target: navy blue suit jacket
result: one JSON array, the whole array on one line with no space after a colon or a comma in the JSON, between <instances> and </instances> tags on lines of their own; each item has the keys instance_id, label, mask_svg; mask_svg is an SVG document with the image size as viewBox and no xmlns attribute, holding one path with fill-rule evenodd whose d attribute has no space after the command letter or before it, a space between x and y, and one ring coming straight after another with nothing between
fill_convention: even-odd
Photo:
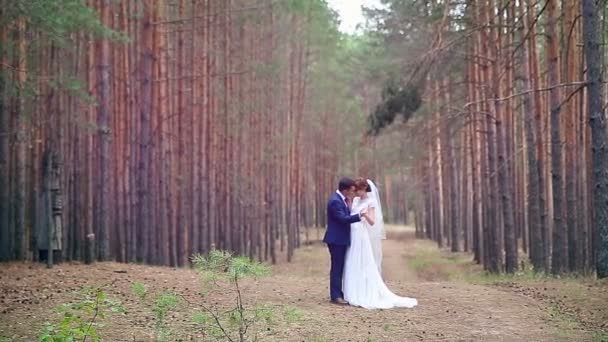
<instances>
[{"instance_id":1,"label":"navy blue suit jacket","mask_svg":"<svg viewBox=\"0 0 608 342\"><path fill-rule=\"evenodd\" d=\"M350 246L350 224L360 221L359 214L351 215L349 209L338 193L334 192L334 193L329 200L327 206L327 229L323 241L328 244L341 245Z\"/></svg>"}]
</instances>

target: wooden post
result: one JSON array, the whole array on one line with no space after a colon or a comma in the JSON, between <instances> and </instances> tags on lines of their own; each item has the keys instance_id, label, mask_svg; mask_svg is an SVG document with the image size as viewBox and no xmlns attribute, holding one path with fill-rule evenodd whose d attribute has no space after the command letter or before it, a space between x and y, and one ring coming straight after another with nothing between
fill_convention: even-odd
<instances>
[{"instance_id":1,"label":"wooden post","mask_svg":"<svg viewBox=\"0 0 608 342\"><path fill-rule=\"evenodd\" d=\"M95 260L95 234L91 233L90 233L86 236L85 247L85 264L92 264Z\"/></svg>"},{"instance_id":2,"label":"wooden post","mask_svg":"<svg viewBox=\"0 0 608 342\"><path fill-rule=\"evenodd\" d=\"M46 242L47 256L47 268L52 268L53 264L53 239L55 232L52 215L52 199L51 192L52 182L51 177L52 172L51 159L47 151L46 159L45 172L45 176L44 203L45 227L48 231Z\"/></svg>"},{"instance_id":3,"label":"wooden post","mask_svg":"<svg viewBox=\"0 0 608 342\"><path fill-rule=\"evenodd\" d=\"M58 152L53 152L51 159L50 187L49 197L50 195L50 208L49 213L50 217L49 224L49 237L48 258L47 267L51 269L53 262L53 250L62 250L62 235L63 231L62 220L62 207L63 209L60 187L61 164Z\"/></svg>"},{"instance_id":4,"label":"wooden post","mask_svg":"<svg viewBox=\"0 0 608 342\"><path fill-rule=\"evenodd\" d=\"M51 169L50 154L48 150L44 151L42 171L43 169L43 177L42 192L40 195L40 205L37 209L37 213L41 219L38 220L37 233L37 247L41 262L42 260L42 251L47 250L47 267L51 269L53 262L52 257L48 251L52 249L52 221L51 206L50 191L51 183L50 179Z\"/></svg>"},{"instance_id":5,"label":"wooden post","mask_svg":"<svg viewBox=\"0 0 608 342\"><path fill-rule=\"evenodd\" d=\"M54 262L53 257L53 251L57 250L61 252L63 239L62 212L63 207L62 202L60 186L61 164L59 156L57 152L51 152L53 148L49 148L44 152L43 163L43 190L40 199L41 206L36 209L41 218L40 223L37 224L38 238L37 249L40 251L47 251L47 267L52 268Z\"/></svg>"}]
</instances>

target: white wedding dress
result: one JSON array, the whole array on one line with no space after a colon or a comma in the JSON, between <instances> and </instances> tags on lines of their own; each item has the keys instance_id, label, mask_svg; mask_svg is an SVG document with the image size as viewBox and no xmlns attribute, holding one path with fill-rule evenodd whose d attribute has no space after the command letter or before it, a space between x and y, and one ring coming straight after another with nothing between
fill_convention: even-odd
<instances>
[{"instance_id":1,"label":"white wedding dress","mask_svg":"<svg viewBox=\"0 0 608 342\"><path fill-rule=\"evenodd\" d=\"M358 213L365 208L373 207L377 214L374 226L369 225L365 219L351 225L351 243L346 255L343 282L344 299L351 305L358 306L368 309L386 309L397 307L414 308L418 303L415 298L403 297L398 296L389 290L382 278L375 260L375 255L369 233L383 235L383 229L379 232L373 230L383 226L380 206L377 200L377 188L368 180L372 188L372 194L365 199L353 201L351 213ZM379 227L375 226L377 222Z\"/></svg>"}]
</instances>

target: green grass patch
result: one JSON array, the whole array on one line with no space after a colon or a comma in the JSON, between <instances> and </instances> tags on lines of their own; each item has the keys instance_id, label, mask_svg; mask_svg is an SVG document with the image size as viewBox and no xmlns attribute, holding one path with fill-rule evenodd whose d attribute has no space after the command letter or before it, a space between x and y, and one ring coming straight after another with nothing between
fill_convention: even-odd
<instances>
[{"instance_id":1,"label":"green grass patch","mask_svg":"<svg viewBox=\"0 0 608 342\"><path fill-rule=\"evenodd\" d=\"M608 332L606 331L601 331L599 332L595 332L593 336L593 342L608 342Z\"/></svg>"},{"instance_id":2,"label":"green grass patch","mask_svg":"<svg viewBox=\"0 0 608 342\"><path fill-rule=\"evenodd\" d=\"M433 281L452 280L462 280L469 271L474 266L469 255L464 253L449 253L438 249L435 244L429 241L421 241L416 242L411 250L408 250L405 256L408 267L415 271L418 277L423 279Z\"/></svg>"},{"instance_id":3,"label":"green grass patch","mask_svg":"<svg viewBox=\"0 0 608 342\"><path fill-rule=\"evenodd\" d=\"M556 276L539 272L535 272L531 264L525 258L524 254L520 260L520 268L515 274L496 274L485 271L481 266L474 263L472 255L467 253L452 253L447 250L440 250L434 242L426 240L417 240L406 249L404 257L407 264L421 280L430 281L454 281L483 286L496 286L514 290L539 302L542 306L548 318L555 323L559 335L565 339L570 339L583 329L593 334L593 341L603 341L608 342L608 332L603 325L608 317L608 310L605 305L608 300L608 292L600 290L608 285L608 281L595 279L589 276L575 275Z\"/></svg>"},{"instance_id":4,"label":"green grass patch","mask_svg":"<svg viewBox=\"0 0 608 342\"><path fill-rule=\"evenodd\" d=\"M465 280L471 284L484 285L497 285L510 283L517 282L522 282L539 281L547 279L547 275L539 273L535 273L530 270L524 270L517 272L513 274L496 274L481 270L481 271L471 273L465 276Z\"/></svg>"},{"instance_id":5,"label":"green grass patch","mask_svg":"<svg viewBox=\"0 0 608 342\"><path fill-rule=\"evenodd\" d=\"M513 274L496 274L485 271L481 266L474 263L472 254L466 253L453 253L446 250L438 249L434 242L426 240L418 240L405 255L407 265L417 273L420 278L427 280L439 281L443 280L456 281L463 281L477 285L498 285L512 283L536 283L546 281L558 281L562 284L573 284L572 295L580 294L579 288L581 284L596 281L588 277L573 275L567 275L558 277L545 273L535 272L531 264L527 261L520 261L520 270Z\"/></svg>"},{"instance_id":6,"label":"green grass patch","mask_svg":"<svg viewBox=\"0 0 608 342\"><path fill-rule=\"evenodd\" d=\"M571 339L575 330L580 330L580 324L576 318L568 314L561 312L559 308L555 305L550 305L546 310L546 312L551 319L556 322L557 333L561 338Z\"/></svg>"},{"instance_id":7,"label":"green grass patch","mask_svg":"<svg viewBox=\"0 0 608 342\"><path fill-rule=\"evenodd\" d=\"M311 342L329 342L331 341L328 337L320 336L314 336L311 340Z\"/></svg>"},{"instance_id":8,"label":"green grass patch","mask_svg":"<svg viewBox=\"0 0 608 342\"><path fill-rule=\"evenodd\" d=\"M596 280L586 276L567 275L563 276L556 276L540 272L536 272L531 268L525 267L512 274L503 273L499 274L491 273L483 270L479 267L476 271L472 269L462 278L469 283L477 285L503 285L516 283L520 285L528 285L532 286L547 285L559 285L560 295L566 295L573 299L584 300L584 287L588 285L596 282Z\"/></svg>"}]
</instances>

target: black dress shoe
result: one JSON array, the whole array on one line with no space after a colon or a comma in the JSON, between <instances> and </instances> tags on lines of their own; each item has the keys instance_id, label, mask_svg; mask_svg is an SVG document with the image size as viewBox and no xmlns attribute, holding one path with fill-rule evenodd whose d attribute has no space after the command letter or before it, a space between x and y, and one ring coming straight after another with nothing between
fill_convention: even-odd
<instances>
[{"instance_id":1,"label":"black dress shoe","mask_svg":"<svg viewBox=\"0 0 608 342\"><path fill-rule=\"evenodd\" d=\"M334 304L341 305L348 305L349 303L343 299L342 298L338 298L330 301Z\"/></svg>"}]
</instances>

